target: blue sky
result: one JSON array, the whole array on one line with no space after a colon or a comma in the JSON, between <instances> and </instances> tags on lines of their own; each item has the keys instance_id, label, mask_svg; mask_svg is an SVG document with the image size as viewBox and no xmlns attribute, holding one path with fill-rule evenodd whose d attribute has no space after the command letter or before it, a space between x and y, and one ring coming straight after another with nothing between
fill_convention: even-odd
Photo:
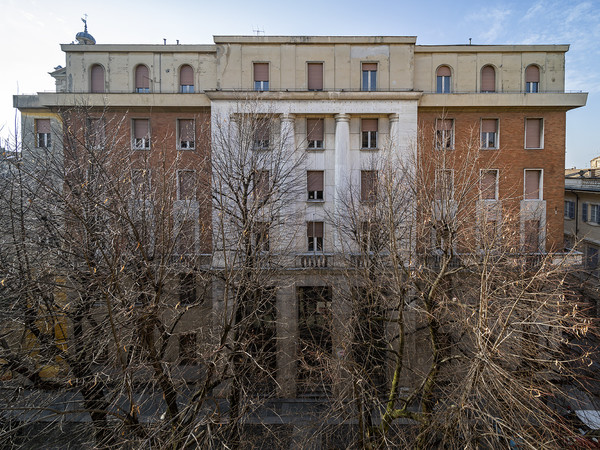
<instances>
[{"instance_id":1,"label":"blue sky","mask_svg":"<svg viewBox=\"0 0 600 450\"><path fill-rule=\"evenodd\" d=\"M0 54L4 67L0 74L0 134L4 140L14 130L15 114L12 104L12 94L54 90L53 80L47 73L65 62L59 44L73 41L76 33L82 30L81 17L87 12L89 31L99 43L145 43L162 44L164 38L171 44L178 38L181 44L211 44L213 35L236 34L252 34L255 29L263 30L267 35L402 35L417 36L417 44L466 44L471 37L473 44L571 44L566 60L566 90L590 92L587 106L567 113L567 166L587 167L591 158L600 155L600 142L593 139L600 115L600 0L560 1L556 0L486 1L410 1L306 0L302 2L270 1L215 1L147 0L143 2L106 0L88 4L72 0L3 0L0 9Z\"/></svg>"}]
</instances>

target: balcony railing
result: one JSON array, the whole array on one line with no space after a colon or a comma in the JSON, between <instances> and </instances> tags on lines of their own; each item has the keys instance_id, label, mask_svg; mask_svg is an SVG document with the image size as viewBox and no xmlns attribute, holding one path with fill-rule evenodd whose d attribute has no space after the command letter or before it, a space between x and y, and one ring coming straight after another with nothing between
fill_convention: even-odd
<instances>
[{"instance_id":1,"label":"balcony railing","mask_svg":"<svg viewBox=\"0 0 600 450\"><path fill-rule=\"evenodd\" d=\"M334 258L333 254L321 253L303 253L297 255L296 260L296 266L302 268L326 268L334 266Z\"/></svg>"}]
</instances>

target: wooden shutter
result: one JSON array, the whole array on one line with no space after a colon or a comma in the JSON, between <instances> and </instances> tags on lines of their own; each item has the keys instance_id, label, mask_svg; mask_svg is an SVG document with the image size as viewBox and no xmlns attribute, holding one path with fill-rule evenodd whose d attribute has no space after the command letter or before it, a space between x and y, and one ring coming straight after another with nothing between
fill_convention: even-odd
<instances>
[{"instance_id":1,"label":"wooden shutter","mask_svg":"<svg viewBox=\"0 0 600 450\"><path fill-rule=\"evenodd\" d=\"M488 65L483 68L481 74L481 91L486 92L495 92L495 71L493 67Z\"/></svg>"},{"instance_id":2,"label":"wooden shutter","mask_svg":"<svg viewBox=\"0 0 600 450\"><path fill-rule=\"evenodd\" d=\"M526 119L526 148L540 148L541 146L540 138L541 124L541 119Z\"/></svg>"},{"instance_id":3,"label":"wooden shutter","mask_svg":"<svg viewBox=\"0 0 600 450\"><path fill-rule=\"evenodd\" d=\"M147 119L134 119L134 137L137 138L145 138L149 137L149 120Z\"/></svg>"},{"instance_id":4,"label":"wooden shutter","mask_svg":"<svg viewBox=\"0 0 600 450\"><path fill-rule=\"evenodd\" d=\"M179 141L187 141L194 142L194 119L179 119Z\"/></svg>"},{"instance_id":5,"label":"wooden shutter","mask_svg":"<svg viewBox=\"0 0 600 450\"><path fill-rule=\"evenodd\" d=\"M377 63L363 63L362 66L362 71L377 71Z\"/></svg>"},{"instance_id":6,"label":"wooden shutter","mask_svg":"<svg viewBox=\"0 0 600 450\"><path fill-rule=\"evenodd\" d=\"M194 72L191 66L187 65L185 65L181 67L180 72L180 85L185 86L190 85L194 85Z\"/></svg>"},{"instance_id":7,"label":"wooden shutter","mask_svg":"<svg viewBox=\"0 0 600 450\"><path fill-rule=\"evenodd\" d=\"M449 67L447 66L442 66L438 68L437 72L437 76L451 76L451 72Z\"/></svg>"},{"instance_id":8,"label":"wooden shutter","mask_svg":"<svg viewBox=\"0 0 600 450\"><path fill-rule=\"evenodd\" d=\"M481 180L481 199L492 200L496 199L496 192L497 172L494 170L487 170L483 172Z\"/></svg>"},{"instance_id":9,"label":"wooden shutter","mask_svg":"<svg viewBox=\"0 0 600 450\"><path fill-rule=\"evenodd\" d=\"M309 238L312 237L323 237L323 232L324 226L323 222L307 222L307 235Z\"/></svg>"},{"instance_id":10,"label":"wooden shutter","mask_svg":"<svg viewBox=\"0 0 600 450\"><path fill-rule=\"evenodd\" d=\"M324 171L307 171L307 191L324 191Z\"/></svg>"},{"instance_id":11,"label":"wooden shutter","mask_svg":"<svg viewBox=\"0 0 600 450\"><path fill-rule=\"evenodd\" d=\"M102 66L97 64L92 66L91 73L91 93L104 93L104 70Z\"/></svg>"},{"instance_id":12,"label":"wooden shutter","mask_svg":"<svg viewBox=\"0 0 600 450\"><path fill-rule=\"evenodd\" d=\"M588 205L587 203L583 203L582 206L582 220L583 222L587 222L588 220Z\"/></svg>"},{"instance_id":13,"label":"wooden shutter","mask_svg":"<svg viewBox=\"0 0 600 450\"><path fill-rule=\"evenodd\" d=\"M265 198L269 193L269 171L264 170L262 171L257 171L255 174L255 195L259 198Z\"/></svg>"},{"instance_id":14,"label":"wooden shutter","mask_svg":"<svg viewBox=\"0 0 600 450\"><path fill-rule=\"evenodd\" d=\"M307 140L314 140L321 141L323 140L324 132L323 119L307 119Z\"/></svg>"},{"instance_id":15,"label":"wooden shutter","mask_svg":"<svg viewBox=\"0 0 600 450\"><path fill-rule=\"evenodd\" d=\"M436 124L436 130L438 130L451 131L453 127L453 120L451 119L437 119Z\"/></svg>"},{"instance_id":16,"label":"wooden shutter","mask_svg":"<svg viewBox=\"0 0 600 450\"><path fill-rule=\"evenodd\" d=\"M497 120L495 119L482 119L482 132L496 132L497 130Z\"/></svg>"},{"instance_id":17,"label":"wooden shutter","mask_svg":"<svg viewBox=\"0 0 600 450\"><path fill-rule=\"evenodd\" d=\"M269 81L269 64L267 63L254 63L254 81Z\"/></svg>"},{"instance_id":18,"label":"wooden shutter","mask_svg":"<svg viewBox=\"0 0 600 450\"><path fill-rule=\"evenodd\" d=\"M149 73L148 68L144 65L139 65L136 67L135 78L135 88L149 89L150 85Z\"/></svg>"},{"instance_id":19,"label":"wooden shutter","mask_svg":"<svg viewBox=\"0 0 600 450\"><path fill-rule=\"evenodd\" d=\"M361 201L373 201L376 191L376 185L377 171L367 171L363 170L361 173Z\"/></svg>"},{"instance_id":20,"label":"wooden shutter","mask_svg":"<svg viewBox=\"0 0 600 450\"><path fill-rule=\"evenodd\" d=\"M178 172L179 176L179 200L187 200L195 198L196 172L191 170L183 170Z\"/></svg>"},{"instance_id":21,"label":"wooden shutter","mask_svg":"<svg viewBox=\"0 0 600 450\"><path fill-rule=\"evenodd\" d=\"M363 132L368 131L378 131L378 119L362 119L362 122L361 127Z\"/></svg>"},{"instance_id":22,"label":"wooden shutter","mask_svg":"<svg viewBox=\"0 0 600 450\"><path fill-rule=\"evenodd\" d=\"M541 174L539 170L525 170L525 199L539 199L540 177Z\"/></svg>"},{"instance_id":23,"label":"wooden shutter","mask_svg":"<svg viewBox=\"0 0 600 450\"><path fill-rule=\"evenodd\" d=\"M323 63L308 63L308 90L323 90Z\"/></svg>"},{"instance_id":24,"label":"wooden shutter","mask_svg":"<svg viewBox=\"0 0 600 450\"><path fill-rule=\"evenodd\" d=\"M531 65L527 67L525 77L525 81L528 82L539 82L539 69L536 65Z\"/></svg>"},{"instance_id":25,"label":"wooden shutter","mask_svg":"<svg viewBox=\"0 0 600 450\"><path fill-rule=\"evenodd\" d=\"M37 119L36 122L37 133L42 133L44 134L51 133L51 130L50 119Z\"/></svg>"}]
</instances>

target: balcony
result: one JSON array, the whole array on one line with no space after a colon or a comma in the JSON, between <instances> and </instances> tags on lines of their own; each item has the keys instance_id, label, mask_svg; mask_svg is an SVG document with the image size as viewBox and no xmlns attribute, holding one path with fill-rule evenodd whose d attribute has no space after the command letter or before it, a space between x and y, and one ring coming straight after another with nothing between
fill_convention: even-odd
<instances>
[{"instance_id":1,"label":"balcony","mask_svg":"<svg viewBox=\"0 0 600 450\"><path fill-rule=\"evenodd\" d=\"M301 253L296 256L296 268L326 268L334 266L334 255L325 253Z\"/></svg>"}]
</instances>

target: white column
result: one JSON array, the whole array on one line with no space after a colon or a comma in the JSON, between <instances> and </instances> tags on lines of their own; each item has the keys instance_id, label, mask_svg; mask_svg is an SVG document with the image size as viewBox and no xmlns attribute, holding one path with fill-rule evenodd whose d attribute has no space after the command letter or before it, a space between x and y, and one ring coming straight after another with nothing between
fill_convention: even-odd
<instances>
[{"instance_id":1,"label":"white column","mask_svg":"<svg viewBox=\"0 0 600 450\"><path fill-rule=\"evenodd\" d=\"M295 116L292 114L280 114L281 126L281 139L285 149L287 151L293 152L295 145L295 135L294 128Z\"/></svg>"},{"instance_id":2,"label":"white column","mask_svg":"<svg viewBox=\"0 0 600 450\"><path fill-rule=\"evenodd\" d=\"M335 136L335 182L334 209L336 213L336 217L341 217L340 213L344 213L344 205L342 200L344 196L348 194L349 182L350 175L348 166L350 143L350 115L342 113L335 116L336 123ZM334 241L333 243L336 253L342 250L339 233L335 230L331 235Z\"/></svg>"},{"instance_id":3,"label":"white column","mask_svg":"<svg viewBox=\"0 0 600 450\"><path fill-rule=\"evenodd\" d=\"M399 137L400 139L399 132L399 114L395 113L391 113L393 114L389 114L389 127L390 125L389 134L389 146L392 154L397 154L399 150L400 146Z\"/></svg>"}]
</instances>

